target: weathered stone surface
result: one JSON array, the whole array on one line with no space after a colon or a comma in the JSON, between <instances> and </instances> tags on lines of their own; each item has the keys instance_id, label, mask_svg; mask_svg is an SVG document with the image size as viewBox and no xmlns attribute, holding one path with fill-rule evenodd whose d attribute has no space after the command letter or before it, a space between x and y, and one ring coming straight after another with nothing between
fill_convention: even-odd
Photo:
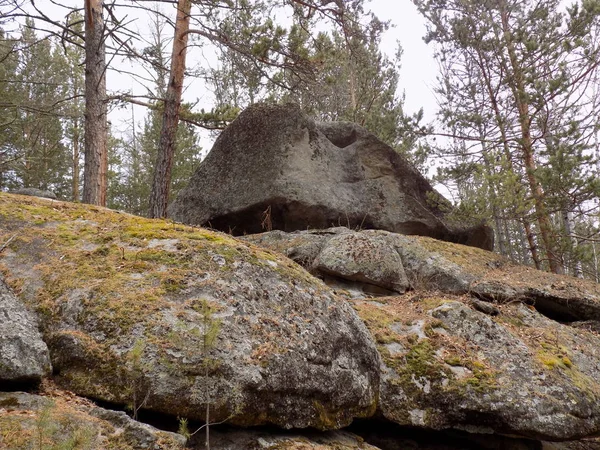
<instances>
[{"instance_id":1,"label":"weathered stone surface","mask_svg":"<svg viewBox=\"0 0 600 450\"><path fill-rule=\"evenodd\" d=\"M302 113L298 105L262 105L249 106L219 137L213 148L185 188L169 208L169 216L184 223L208 226L238 235L257 233L267 229L290 231L312 228L321 229L341 225L353 228L382 229L405 234L417 234L489 249L493 248L493 235L489 227L466 228L449 224L444 217L448 204L403 157L360 126L350 123L316 123Z\"/></svg>"},{"instance_id":2,"label":"weathered stone surface","mask_svg":"<svg viewBox=\"0 0 600 450\"><path fill-rule=\"evenodd\" d=\"M59 384L80 395L125 405L135 402L147 409L202 421L207 400L211 405L211 420L248 425L274 424L284 427L341 428L357 417L369 416L375 411L379 378L379 358L371 336L350 305L291 260L220 234L168 222L148 220L91 206L41 201L0 194L0 241L4 243L16 228L20 233L0 255L10 285L36 287L21 290L21 299L38 312ZM205 333L216 335L213 345L203 350Z\"/></svg>"},{"instance_id":3,"label":"weathered stone surface","mask_svg":"<svg viewBox=\"0 0 600 450\"><path fill-rule=\"evenodd\" d=\"M409 285L399 254L385 237L374 236L358 233L344 233L332 237L328 240L312 262L312 269L319 273L383 288L392 292L403 293L408 289Z\"/></svg>"},{"instance_id":4,"label":"weathered stone surface","mask_svg":"<svg viewBox=\"0 0 600 450\"><path fill-rule=\"evenodd\" d=\"M379 450L378 448L367 443L359 437L351 433L340 431L332 431L320 433L313 432L295 433L278 432L273 430L233 429L222 430L218 429L212 429L210 439L210 448L216 450L245 450L252 449L295 450ZM204 448L202 436L200 436L191 443L199 442L194 448Z\"/></svg>"},{"instance_id":5,"label":"weathered stone surface","mask_svg":"<svg viewBox=\"0 0 600 450\"><path fill-rule=\"evenodd\" d=\"M23 383L38 383L42 377L50 373L51 369L49 352L38 329L37 321L33 315L29 313L23 304L0 279L0 382Z\"/></svg>"},{"instance_id":6,"label":"weathered stone surface","mask_svg":"<svg viewBox=\"0 0 600 450\"><path fill-rule=\"evenodd\" d=\"M561 440L575 439L597 434L600 430L600 339L598 335L554 322L522 303L500 305L501 314L492 317L469 308L467 298L413 294L400 297L381 298L377 302L365 300L355 302L355 307L376 338L383 361L379 408L385 417L399 424L434 429L457 428L473 433L497 433L534 439Z\"/></svg>"},{"instance_id":7,"label":"weathered stone surface","mask_svg":"<svg viewBox=\"0 0 600 450\"><path fill-rule=\"evenodd\" d=\"M96 407L82 399L74 398L71 394L63 393L58 397L34 395L22 392L14 392L6 393L0 392L0 448L14 450L22 450L34 448L57 448L141 450L167 450L184 449L186 440L183 436L155 429L151 426L134 421L125 414Z\"/></svg>"},{"instance_id":8,"label":"weathered stone surface","mask_svg":"<svg viewBox=\"0 0 600 450\"><path fill-rule=\"evenodd\" d=\"M43 190L35 188L21 188L10 193L21 195L32 196L51 199L57 199L56 194L52 192L47 190Z\"/></svg>"},{"instance_id":9,"label":"weathered stone surface","mask_svg":"<svg viewBox=\"0 0 600 450\"><path fill-rule=\"evenodd\" d=\"M116 429L113 434L119 435L121 440L135 449L183 449L186 445L187 438L179 434L158 430L150 425L134 420L123 411L115 411L97 407L93 407L88 410L88 414L92 417L106 422Z\"/></svg>"},{"instance_id":10,"label":"weathered stone surface","mask_svg":"<svg viewBox=\"0 0 600 450\"><path fill-rule=\"evenodd\" d=\"M542 442L541 450L600 450L600 440L596 439L588 439L584 440L575 441L559 442Z\"/></svg>"},{"instance_id":11,"label":"weathered stone surface","mask_svg":"<svg viewBox=\"0 0 600 450\"><path fill-rule=\"evenodd\" d=\"M346 245L344 252L358 251L365 241L378 245L385 245L395 249L395 253L380 253L382 259L380 264L384 267L399 267L400 261L411 288L417 290L438 290L453 294L472 294L485 301L492 302L521 301L533 305L542 313L563 322L586 321L588 328L594 326L592 321L600 321L600 285L589 280L582 280L566 276L560 276L514 264L497 254L479 249L418 236L406 236L379 230L354 231L341 227L326 230L286 233L279 231L247 236L243 239L274 250L286 255L321 277L328 275L314 266L320 254L332 239L343 240L348 244L355 240L360 243L353 249L351 245ZM368 261L362 270L368 270ZM370 282L378 284L374 277ZM363 263L359 258L354 263ZM378 283L384 289L386 284Z\"/></svg>"}]
</instances>

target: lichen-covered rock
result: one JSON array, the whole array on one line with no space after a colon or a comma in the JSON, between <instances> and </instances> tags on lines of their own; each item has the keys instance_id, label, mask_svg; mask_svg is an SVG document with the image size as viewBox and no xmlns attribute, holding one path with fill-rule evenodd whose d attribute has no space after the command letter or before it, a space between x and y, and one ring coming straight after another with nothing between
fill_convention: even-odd
<instances>
[{"instance_id":1,"label":"lichen-covered rock","mask_svg":"<svg viewBox=\"0 0 600 450\"><path fill-rule=\"evenodd\" d=\"M95 406L86 401L65 393L55 397L35 395L22 392L14 392L6 393L0 392L0 448L14 450L28 450L34 448L52 449L67 448L87 450L106 449L133 450L175 450L184 448L186 440L183 436L159 430L151 426L134 421L124 413L106 410Z\"/></svg>"},{"instance_id":2,"label":"lichen-covered rock","mask_svg":"<svg viewBox=\"0 0 600 450\"><path fill-rule=\"evenodd\" d=\"M50 358L47 346L42 339L35 317L28 311L23 304L10 290L0 278L0 383L37 383L46 375L50 373L51 369Z\"/></svg>"},{"instance_id":3,"label":"lichen-covered rock","mask_svg":"<svg viewBox=\"0 0 600 450\"><path fill-rule=\"evenodd\" d=\"M344 233L332 237L325 244L312 263L312 269L320 273L351 281L379 287L392 292L403 293L408 289L409 285L399 254L387 238L358 233Z\"/></svg>"},{"instance_id":4,"label":"lichen-covered rock","mask_svg":"<svg viewBox=\"0 0 600 450\"><path fill-rule=\"evenodd\" d=\"M552 274L512 263L500 255L480 249L419 236L406 236L379 230L354 231L341 227L326 230L310 231L298 231L293 233L271 232L248 236L243 239L285 254L316 274L324 277L326 273L314 268L320 254L332 239L346 241L345 253L359 250L365 241L375 243L385 242L387 247L393 248L396 252L380 253L382 257L381 265L387 267L400 266L400 261L412 290L437 290L454 294L472 294L486 301L499 302L518 300L534 305L539 311L550 317L563 321L586 321L588 328L600 319L600 285L591 281ZM369 270L369 261L360 268L361 258L352 261L359 266L353 270ZM370 282L387 287L373 277ZM358 243L354 249L349 244L354 241Z\"/></svg>"},{"instance_id":5,"label":"lichen-covered rock","mask_svg":"<svg viewBox=\"0 0 600 450\"><path fill-rule=\"evenodd\" d=\"M49 348L57 382L80 395L200 420L205 419L205 404L210 403L210 420L250 425L275 424L285 428L306 427L329 429L344 427L356 417L369 416L375 411L379 378L379 358L371 336L350 305L292 261L224 235L164 221L144 219L92 206L45 201L0 194L0 242L20 231L0 256L0 263L8 284L37 312Z\"/></svg>"},{"instance_id":6,"label":"lichen-covered rock","mask_svg":"<svg viewBox=\"0 0 600 450\"><path fill-rule=\"evenodd\" d=\"M43 190L35 188L20 188L10 193L21 195L32 196L51 199L56 200L57 198L56 194L52 192L47 190Z\"/></svg>"},{"instance_id":7,"label":"lichen-covered rock","mask_svg":"<svg viewBox=\"0 0 600 450\"><path fill-rule=\"evenodd\" d=\"M493 248L493 232L488 226L468 227L451 225L445 216L450 204L432 188L429 182L396 151L360 126L352 123L317 123L305 115L296 104L279 105L259 104L249 107L220 135L211 151L200 165L187 186L169 207L169 216L184 223L202 225L239 235L257 233L267 229L290 231L344 225L350 228L382 229L400 233L424 235L488 249Z\"/></svg>"},{"instance_id":8,"label":"lichen-covered rock","mask_svg":"<svg viewBox=\"0 0 600 450\"><path fill-rule=\"evenodd\" d=\"M576 329L550 320L528 306L518 303L497 306L501 313L493 317L472 309L466 297L428 296L412 295L382 298L377 301L355 301L356 309L376 338L383 362L379 409L386 418L402 425L435 429L456 428L475 433L494 433L548 440L565 440L591 436L600 432L600 337L593 333Z\"/></svg>"}]
</instances>

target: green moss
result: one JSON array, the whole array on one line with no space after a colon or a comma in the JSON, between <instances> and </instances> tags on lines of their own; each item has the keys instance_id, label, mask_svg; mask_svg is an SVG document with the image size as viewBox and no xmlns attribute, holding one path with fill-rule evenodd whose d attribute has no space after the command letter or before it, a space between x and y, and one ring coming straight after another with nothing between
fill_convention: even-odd
<instances>
[{"instance_id":1,"label":"green moss","mask_svg":"<svg viewBox=\"0 0 600 450\"><path fill-rule=\"evenodd\" d=\"M437 361L435 354L435 349L430 340L424 339L412 346L406 356L406 366L405 375L408 375L417 377L438 378L441 374L440 368L441 366Z\"/></svg>"},{"instance_id":2,"label":"green moss","mask_svg":"<svg viewBox=\"0 0 600 450\"><path fill-rule=\"evenodd\" d=\"M474 247L451 243L426 237L416 237L420 245L428 251L440 254L447 260L464 268L473 274L483 273L496 262L502 261L502 257L490 252Z\"/></svg>"},{"instance_id":3,"label":"green moss","mask_svg":"<svg viewBox=\"0 0 600 450\"><path fill-rule=\"evenodd\" d=\"M512 314L499 314L492 319L496 321L497 322L503 324L507 324L512 325L512 326L517 328L521 328L526 326L522 319L522 318L519 317Z\"/></svg>"},{"instance_id":4,"label":"green moss","mask_svg":"<svg viewBox=\"0 0 600 450\"><path fill-rule=\"evenodd\" d=\"M445 299L441 297L433 296L429 296L422 298L419 302L419 303L424 309L428 311L436 308L449 301L448 299Z\"/></svg>"},{"instance_id":5,"label":"green moss","mask_svg":"<svg viewBox=\"0 0 600 450\"><path fill-rule=\"evenodd\" d=\"M464 382L472 388L480 392L488 392L498 387L497 382L497 372L489 368L482 362L476 360L472 360L467 363L467 367L472 371L473 375L472 377L466 379Z\"/></svg>"},{"instance_id":6,"label":"green moss","mask_svg":"<svg viewBox=\"0 0 600 450\"><path fill-rule=\"evenodd\" d=\"M462 366L464 364L461 358L457 356L451 356L446 358L445 357L444 362L448 365L457 367Z\"/></svg>"},{"instance_id":7,"label":"green moss","mask_svg":"<svg viewBox=\"0 0 600 450\"><path fill-rule=\"evenodd\" d=\"M569 369L573 368L573 364L568 356L559 353L559 354L546 350L539 350L536 356L539 362L545 367L550 370L557 369Z\"/></svg>"},{"instance_id":8,"label":"green moss","mask_svg":"<svg viewBox=\"0 0 600 450\"><path fill-rule=\"evenodd\" d=\"M357 303L353 305L373 335L377 343L382 344L387 344L393 342L401 342L401 336L389 328L394 322L394 316L389 313L385 308L371 303Z\"/></svg>"},{"instance_id":9,"label":"green moss","mask_svg":"<svg viewBox=\"0 0 600 450\"><path fill-rule=\"evenodd\" d=\"M438 320L434 320L434 321L429 322L425 325L424 330L425 335L430 338L434 338L437 334L436 329L440 329L444 328L444 325L442 321Z\"/></svg>"}]
</instances>

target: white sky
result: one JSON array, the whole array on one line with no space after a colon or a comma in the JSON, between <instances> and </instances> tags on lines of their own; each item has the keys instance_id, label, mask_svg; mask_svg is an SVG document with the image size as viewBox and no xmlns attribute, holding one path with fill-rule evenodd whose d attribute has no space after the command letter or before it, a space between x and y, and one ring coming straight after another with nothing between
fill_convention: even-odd
<instances>
[{"instance_id":1,"label":"white sky","mask_svg":"<svg viewBox=\"0 0 600 450\"><path fill-rule=\"evenodd\" d=\"M433 48L422 41L425 34L425 21L410 0L372 0L371 9L381 20L390 20L394 26L384 37L383 50L392 55L395 50L397 40L401 44L404 50L400 75L400 89L405 91L406 97L406 111L410 113L415 112L422 107L427 121L433 120L437 106L433 90L438 70L437 64L433 57Z\"/></svg>"}]
</instances>

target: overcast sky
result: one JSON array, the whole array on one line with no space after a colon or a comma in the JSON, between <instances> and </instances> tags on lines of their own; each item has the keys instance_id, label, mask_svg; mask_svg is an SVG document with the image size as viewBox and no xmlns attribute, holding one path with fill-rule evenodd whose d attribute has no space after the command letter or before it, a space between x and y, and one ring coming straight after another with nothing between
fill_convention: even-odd
<instances>
[{"instance_id":1,"label":"overcast sky","mask_svg":"<svg viewBox=\"0 0 600 450\"><path fill-rule=\"evenodd\" d=\"M437 106L432 90L435 84L438 68L433 58L433 50L431 46L424 43L423 38L425 34L425 24L424 20L410 0L372 0L371 9L381 20L390 20L395 26L385 34L383 44L384 50L392 55L395 50L396 40L400 42L404 50L402 61L402 67L400 75L400 88L406 92L406 110L410 113L415 112L423 106L426 120L433 120Z\"/></svg>"}]
</instances>

